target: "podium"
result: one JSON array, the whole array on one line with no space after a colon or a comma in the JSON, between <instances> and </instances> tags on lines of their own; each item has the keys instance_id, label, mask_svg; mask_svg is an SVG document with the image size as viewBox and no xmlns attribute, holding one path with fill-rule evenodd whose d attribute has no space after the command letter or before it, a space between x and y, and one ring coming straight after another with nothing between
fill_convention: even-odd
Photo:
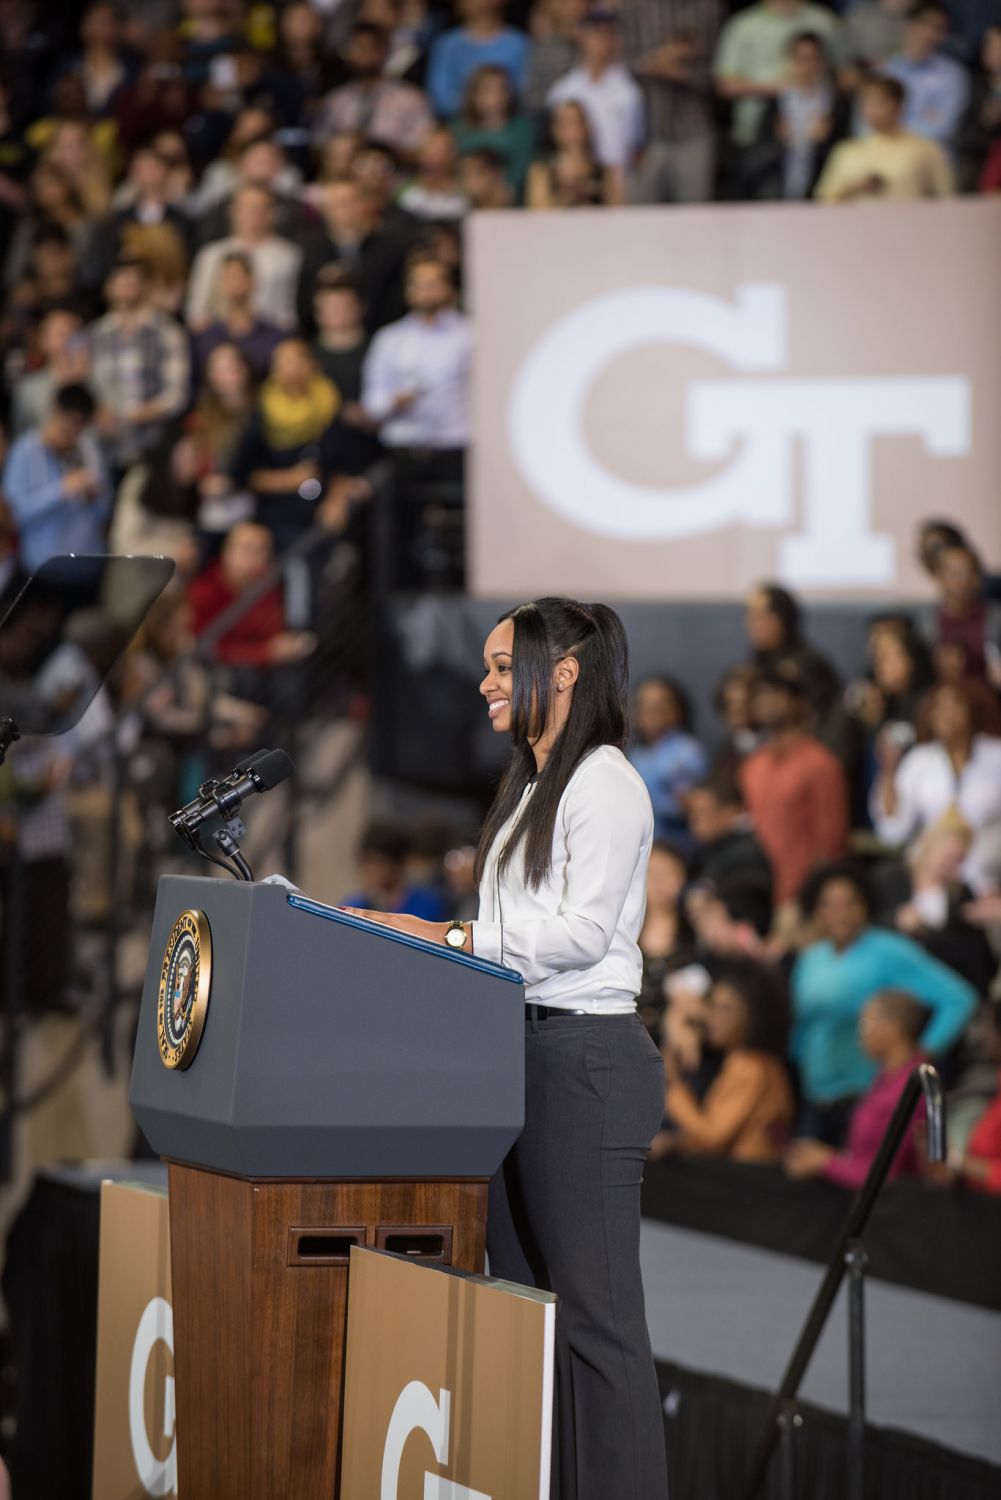
<instances>
[{"instance_id":1,"label":"podium","mask_svg":"<svg viewBox=\"0 0 1001 1500\"><path fill-rule=\"evenodd\" d=\"M524 994L520 976L499 966L377 926L271 885L165 875L158 890L129 1094L131 1107L152 1149L168 1160L179 1495L188 1500L329 1500L336 1495L350 1248L367 1245L470 1271L484 1269L487 1183L523 1124Z\"/></svg>"}]
</instances>

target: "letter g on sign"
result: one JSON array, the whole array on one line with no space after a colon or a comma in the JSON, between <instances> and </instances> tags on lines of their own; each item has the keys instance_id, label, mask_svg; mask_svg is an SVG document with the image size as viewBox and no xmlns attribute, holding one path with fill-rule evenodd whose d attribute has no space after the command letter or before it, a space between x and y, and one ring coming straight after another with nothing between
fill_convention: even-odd
<instances>
[{"instance_id":1,"label":"letter g on sign","mask_svg":"<svg viewBox=\"0 0 1001 1500\"><path fill-rule=\"evenodd\" d=\"M532 490L552 511L593 534L624 540L670 539L700 534L742 519L756 525L781 525L789 520L791 501L784 450L771 434L747 436L723 471L696 485L657 488L634 483L606 469L591 454L583 428L584 407L590 386L609 362L633 349L656 344L683 344L709 353L742 375L774 374L784 369L787 357L787 296L781 285L748 283L738 287L734 303L683 288L645 285L600 296L559 320L534 344L515 376L508 407L508 435L514 459ZM687 449L693 457L716 461L726 457L712 432L704 432L689 398L685 412Z\"/></svg>"},{"instance_id":2,"label":"letter g on sign","mask_svg":"<svg viewBox=\"0 0 1001 1500\"><path fill-rule=\"evenodd\" d=\"M399 1473L405 1445L412 1432L421 1431L430 1439L436 1460L444 1466L448 1461L450 1409L450 1392L441 1388L437 1403L432 1392L424 1383L414 1380L406 1385L397 1400L387 1430L381 1475L380 1500L398 1500ZM438 1475L425 1472L423 1500L491 1500L488 1495Z\"/></svg>"},{"instance_id":3,"label":"letter g on sign","mask_svg":"<svg viewBox=\"0 0 1001 1500\"><path fill-rule=\"evenodd\" d=\"M147 1305L139 1322L134 1342L129 1377L129 1428L133 1457L138 1476L146 1495L161 1498L175 1493L177 1488L176 1445L174 1439L174 1380L168 1376L164 1390L163 1433L172 1439L168 1456L162 1460L157 1457L150 1444L146 1426L145 1403L145 1385L148 1366L155 1345L162 1340L173 1354L173 1325L171 1304L157 1295Z\"/></svg>"}]
</instances>

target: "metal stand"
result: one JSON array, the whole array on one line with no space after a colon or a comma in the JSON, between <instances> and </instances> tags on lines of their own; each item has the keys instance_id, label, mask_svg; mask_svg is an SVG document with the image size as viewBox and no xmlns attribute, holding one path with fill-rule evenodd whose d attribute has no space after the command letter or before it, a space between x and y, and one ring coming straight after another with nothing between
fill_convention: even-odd
<instances>
[{"instance_id":1,"label":"metal stand","mask_svg":"<svg viewBox=\"0 0 1001 1500\"><path fill-rule=\"evenodd\" d=\"M835 1301L842 1281L849 1270L856 1274L851 1258L895 1157L919 1099L924 1096L928 1125L928 1161L945 1161L946 1149L944 1096L939 1075L929 1063L922 1063L912 1071L860 1192L853 1201L829 1263L770 1408L762 1436L753 1454L743 1500L756 1500L764 1485L771 1455L780 1435L779 1420L784 1407L795 1398ZM856 1295L859 1336L857 1343L858 1372L853 1373L853 1389L858 1389L860 1433L864 1422L864 1349L862 1337L863 1299L860 1278ZM849 1490L852 1500L863 1491ZM861 1447L859 1443L859 1462L861 1475Z\"/></svg>"},{"instance_id":2,"label":"metal stand","mask_svg":"<svg viewBox=\"0 0 1001 1500\"><path fill-rule=\"evenodd\" d=\"M239 816L235 816L214 834L214 840L224 856L229 859L236 868L239 878L252 883L254 877L251 868L242 855L237 841L246 836L246 828Z\"/></svg>"},{"instance_id":3,"label":"metal stand","mask_svg":"<svg viewBox=\"0 0 1001 1500\"><path fill-rule=\"evenodd\" d=\"M864 1500L865 1414L865 1326L864 1281L868 1257L861 1240L853 1240L846 1251L845 1262L847 1268L849 1408L847 1457L847 1500Z\"/></svg>"},{"instance_id":4,"label":"metal stand","mask_svg":"<svg viewBox=\"0 0 1001 1500\"><path fill-rule=\"evenodd\" d=\"M802 1426L802 1417L796 1410L792 1401L784 1403L778 1417L779 1440L778 1463L778 1493L782 1500L795 1500L795 1431Z\"/></svg>"}]
</instances>

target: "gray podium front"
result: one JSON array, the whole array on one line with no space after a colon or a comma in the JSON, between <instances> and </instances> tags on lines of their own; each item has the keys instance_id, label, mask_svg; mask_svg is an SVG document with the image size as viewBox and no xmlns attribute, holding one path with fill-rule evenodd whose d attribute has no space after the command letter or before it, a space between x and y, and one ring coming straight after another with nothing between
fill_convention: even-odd
<instances>
[{"instance_id":1,"label":"gray podium front","mask_svg":"<svg viewBox=\"0 0 1001 1500\"><path fill-rule=\"evenodd\" d=\"M152 1148L169 1164L179 1493L187 1500L328 1499L336 1493L348 1260L351 1245L370 1245L479 1272L484 1264L487 1184L523 1123L524 993L520 975L439 945L421 942L270 885L166 876L158 891L129 1095L134 1114Z\"/></svg>"}]
</instances>

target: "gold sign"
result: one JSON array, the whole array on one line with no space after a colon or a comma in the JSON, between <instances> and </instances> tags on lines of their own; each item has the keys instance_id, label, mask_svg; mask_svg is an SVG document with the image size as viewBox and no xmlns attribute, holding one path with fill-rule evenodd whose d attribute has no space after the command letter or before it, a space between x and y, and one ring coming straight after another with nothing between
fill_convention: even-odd
<instances>
[{"instance_id":1,"label":"gold sign","mask_svg":"<svg viewBox=\"0 0 1001 1500\"><path fill-rule=\"evenodd\" d=\"M556 1300L552 1294L483 1277L455 1273L377 1251L352 1247L350 1252L343 1444L340 1500L429 1500L549 1500Z\"/></svg>"},{"instance_id":2,"label":"gold sign","mask_svg":"<svg viewBox=\"0 0 1001 1500\"><path fill-rule=\"evenodd\" d=\"M173 1335L168 1204L166 1191L107 1181L101 1184L94 1454L92 1494L104 1500L144 1500L148 1495L166 1500L177 1495L176 1467Z\"/></svg>"},{"instance_id":3,"label":"gold sign","mask_svg":"<svg viewBox=\"0 0 1001 1500\"><path fill-rule=\"evenodd\" d=\"M197 1051L207 1011L211 979L211 934L205 913L189 909L180 914L171 932L162 962L158 1001L158 1045L163 1064L170 1069L185 1069L190 1065Z\"/></svg>"}]
</instances>

